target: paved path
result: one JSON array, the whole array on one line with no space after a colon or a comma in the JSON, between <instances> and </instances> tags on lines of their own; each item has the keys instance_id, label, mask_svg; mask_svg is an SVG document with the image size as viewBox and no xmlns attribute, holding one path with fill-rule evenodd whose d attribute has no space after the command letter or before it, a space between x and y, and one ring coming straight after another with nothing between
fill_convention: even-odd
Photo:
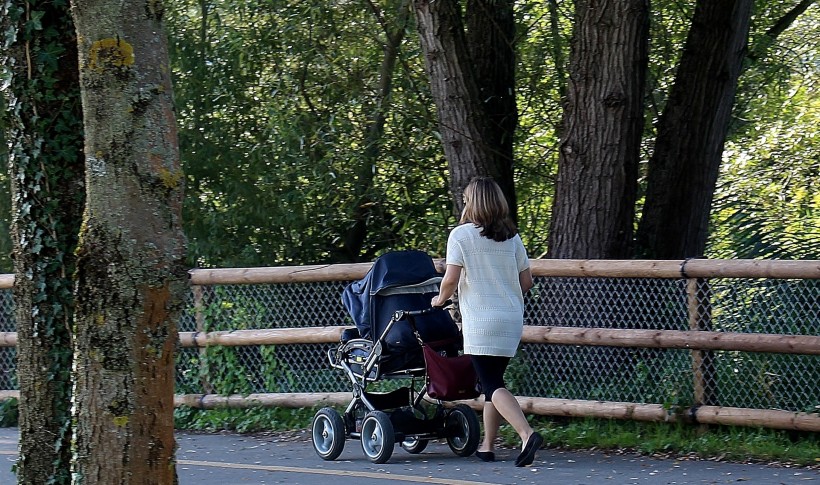
<instances>
[{"instance_id":1,"label":"paved path","mask_svg":"<svg viewBox=\"0 0 820 485\"><path fill-rule=\"evenodd\" d=\"M398 447L387 464L374 465L365 458L357 441L348 440L340 458L331 462L321 460L306 437L248 436L232 434L196 434L179 432L177 436L179 450L177 471L180 485L274 484L279 483L314 485L378 485L388 479L395 484L426 483L452 485L481 484L621 485L638 484L786 484L820 485L820 471L802 468L773 467L756 464L735 464L718 462L655 459L636 455L614 455L597 452L570 452L542 449L531 468L514 468L515 450L502 450L497 453L500 462L484 463L473 457L461 458L453 454L445 443L432 443L423 454L411 455ZM11 468L16 458L18 432L16 428L0 428L0 485L16 484Z\"/></svg>"}]
</instances>

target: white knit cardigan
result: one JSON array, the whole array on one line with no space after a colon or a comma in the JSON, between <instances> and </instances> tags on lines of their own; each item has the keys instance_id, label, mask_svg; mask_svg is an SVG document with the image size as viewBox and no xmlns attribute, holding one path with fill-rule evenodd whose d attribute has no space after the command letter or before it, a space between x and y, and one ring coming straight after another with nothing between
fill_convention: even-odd
<instances>
[{"instance_id":1,"label":"white knit cardigan","mask_svg":"<svg viewBox=\"0 0 820 485\"><path fill-rule=\"evenodd\" d=\"M450 233L447 246L446 263L462 267L458 288L459 307L462 317L464 340L464 353L473 355L514 356L521 338L523 327L524 301L519 281L519 273L529 268L529 261L521 239L517 234L507 241L497 242L480 235L481 228L471 223L456 226Z\"/></svg>"}]
</instances>

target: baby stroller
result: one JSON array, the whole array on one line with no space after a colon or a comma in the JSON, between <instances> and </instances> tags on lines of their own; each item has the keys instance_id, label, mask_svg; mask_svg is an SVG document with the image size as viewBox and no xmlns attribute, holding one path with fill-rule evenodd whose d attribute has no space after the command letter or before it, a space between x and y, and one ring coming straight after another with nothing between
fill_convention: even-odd
<instances>
[{"instance_id":1,"label":"baby stroller","mask_svg":"<svg viewBox=\"0 0 820 485\"><path fill-rule=\"evenodd\" d=\"M315 452L324 460L335 460L342 452L346 439L358 439L367 458L374 463L385 463L391 458L396 442L410 454L422 453L430 440L445 438L451 450L458 456L470 456L477 450L480 436L479 422L475 410L463 403L447 406L426 394L426 370L421 345L422 341L439 351L455 356L461 344L460 332L447 310L429 307L431 298L437 294L441 279L430 257L422 251L396 251L381 256L362 280L352 283L345 288L342 299L356 326L343 331L338 348L328 349L328 358L332 367L343 370L351 382L353 398L343 414L330 407L320 409L313 418L311 432ZM367 390L381 380L383 389L397 388L392 390L378 392Z\"/></svg>"}]
</instances>

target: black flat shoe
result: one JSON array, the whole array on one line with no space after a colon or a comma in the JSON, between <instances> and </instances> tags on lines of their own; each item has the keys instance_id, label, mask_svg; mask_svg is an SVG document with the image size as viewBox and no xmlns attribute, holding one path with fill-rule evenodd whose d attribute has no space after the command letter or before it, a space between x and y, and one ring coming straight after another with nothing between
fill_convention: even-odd
<instances>
[{"instance_id":1,"label":"black flat shoe","mask_svg":"<svg viewBox=\"0 0 820 485\"><path fill-rule=\"evenodd\" d=\"M539 433L535 432L529 438L521 454L516 458L515 465L517 467L525 467L532 464L536 453L540 448L543 443L543 438Z\"/></svg>"},{"instance_id":2,"label":"black flat shoe","mask_svg":"<svg viewBox=\"0 0 820 485\"><path fill-rule=\"evenodd\" d=\"M488 452L476 451L475 454L478 458L485 462L493 462L495 461L495 457L494 452L490 451Z\"/></svg>"}]
</instances>

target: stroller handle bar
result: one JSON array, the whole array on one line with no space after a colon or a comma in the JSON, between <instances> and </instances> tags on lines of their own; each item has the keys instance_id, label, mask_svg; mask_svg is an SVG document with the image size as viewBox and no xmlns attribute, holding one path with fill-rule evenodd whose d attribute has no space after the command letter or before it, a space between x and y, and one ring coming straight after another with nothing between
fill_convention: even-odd
<instances>
[{"instance_id":1,"label":"stroller handle bar","mask_svg":"<svg viewBox=\"0 0 820 485\"><path fill-rule=\"evenodd\" d=\"M404 319L406 317L413 317L427 314L437 310L445 309L453 303L452 300L447 300L443 305L439 306L432 307L420 310L401 310L397 311L394 315L394 319L397 321Z\"/></svg>"}]
</instances>

